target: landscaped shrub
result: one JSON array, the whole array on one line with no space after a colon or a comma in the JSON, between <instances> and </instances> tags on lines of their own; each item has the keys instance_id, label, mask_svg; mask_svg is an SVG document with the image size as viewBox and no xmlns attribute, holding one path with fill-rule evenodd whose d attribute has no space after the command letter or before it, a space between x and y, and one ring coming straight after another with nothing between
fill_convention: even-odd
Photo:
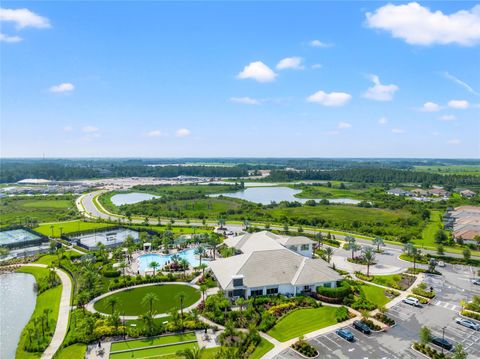
<instances>
[{"instance_id":1,"label":"landscaped shrub","mask_svg":"<svg viewBox=\"0 0 480 359\"><path fill-rule=\"evenodd\" d=\"M350 319L350 315L348 310L349 309L344 306L340 307L338 307L335 314L336 316L336 321L338 322L342 322L346 320Z\"/></svg>"},{"instance_id":2,"label":"landscaped shrub","mask_svg":"<svg viewBox=\"0 0 480 359\"><path fill-rule=\"evenodd\" d=\"M436 293L433 291L427 291L426 288L426 284L424 283L422 283L412 290L412 294L413 293L417 295L432 299L433 298L435 297Z\"/></svg>"},{"instance_id":3,"label":"landscaped shrub","mask_svg":"<svg viewBox=\"0 0 480 359\"><path fill-rule=\"evenodd\" d=\"M395 320L382 313L376 313L374 317L376 319L381 322L390 326L392 326L396 324Z\"/></svg>"},{"instance_id":4,"label":"landscaped shrub","mask_svg":"<svg viewBox=\"0 0 480 359\"><path fill-rule=\"evenodd\" d=\"M418 342L414 342L413 344L413 348L418 351L432 359L443 359L447 358L447 355L436 350L427 345Z\"/></svg>"},{"instance_id":5,"label":"landscaped shrub","mask_svg":"<svg viewBox=\"0 0 480 359\"><path fill-rule=\"evenodd\" d=\"M379 325L375 324L372 320L368 319L362 319L361 321L367 325L371 330L376 331L380 331L382 329Z\"/></svg>"},{"instance_id":6,"label":"landscaped shrub","mask_svg":"<svg viewBox=\"0 0 480 359\"><path fill-rule=\"evenodd\" d=\"M336 298L340 298L340 299L344 298L350 294L352 293L351 286L349 285L347 281L342 281L339 286L335 287L336 288L322 287L317 287L317 293L325 297Z\"/></svg>"},{"instance_id":7,"label":"landscaped shrub","mask_svg":"<svg viewBox=\"0 0 480 359\"><path fill-rule=\"evenodd\" d=\"M294 343L291 347L296 351L309 358L314 358L319 354L317 350L307 342L303 340L298 340L298 341Z\"/></svg>"},{"instance_id":8,"label":"landscaped shrub","mask_svg":"<svg viewBox=\"0 0 480 359\"><path fill-rule=\"evenodd\" d=\"M420 304L426 304L430 301L426 298L415 295L409 295L409 297L413 297L419 300Z\"/></svg>"},{"instance_id":9,"label":"landscaped shrub","mask_svg":"<svg viewBox=\"0 0 480 359\"><path fill-rule=\"evenodd\" d=\"M110 278L119 277L121 273L118 270L110 268L108 269L106 269L102 270L102 273L105 277Z\"/></svg>"},{"instance_id":10,"label":"landscaped shrub","mask_svg":"<svg viewBox=\"0 0 480 359\"><path fill-rule=\"evenodd\" d=\"M369 282L373 280L375 278L372 276L368 276L361 272L357 271L356 273L355 271L355 275L360 279L365 281L369 281Z\"/></svg>"},{"instance_id":11,"label":"landscaped shrub","mask_svg":"<svg viewBox=\"0 0 480 359\"><path fill-rule=\"evenodd\" d=\"M360 310L363 309L371 311L377 308L377 305L371 302L363 296L362 295L358 297L357 297L353 303L351 305L352 308L356 310Z\"/></svg>"},{"instance_id":12,"label":"landscaped shrub","mask_svg":"<svg viewBox=\"0 0 480 359\"><path fill-rule=\"evenodd\" d=\"M480 313L473 312L464 310L460 313L464 316L480 321Z\"/></svg>"}]
</instances>

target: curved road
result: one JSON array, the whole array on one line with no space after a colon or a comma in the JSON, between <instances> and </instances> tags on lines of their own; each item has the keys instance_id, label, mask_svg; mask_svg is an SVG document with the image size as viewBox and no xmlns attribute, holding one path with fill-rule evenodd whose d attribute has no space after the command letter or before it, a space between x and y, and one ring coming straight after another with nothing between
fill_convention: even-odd
<instances>
[{"instance_id":1,"label":"curved road","mask_svg":"<svg viewBox=\"0 0 480 359\"><path fill-rule=\"evenodd\" d=\"M106 209L102 208L99 210L94 202L94 197L95 197L102 193L107 192L107 190L100 190L80 196L76 202L78 210L89 218L100 218L106 220L127 220L124 216L109 213ZM383 248L389 251L397 252L399 254L403 252L403 245L401 244L397 245L388 243ZM182 220L177 220L174 222L178 225L203 226L201 221L190 220L190 224ZM241 232L243 229L243 225L239 224L230 224L228 223L224 226L233 232ZM372 241L356 237L353 233L351 236L355 237L357 242L362 245L372 245ZM433 250L421 249L423 253L436 254L438 253ZM449 256L463 258L463 255L454 253L445 253ZM318 232L304 228L304 232L311 234L319 233ZM144 220L136 219L132 219L132 223L141 224ZM283 226L270 226L270 229L283 230ZM335 234L336 239L344 240L346 236ZM218 224L214 221L207 221L207 225L214 226ZM257 227L262 228L263 224L253 223ZM474 256L471 258L480 259L480 257ZM327 235L328 231L321 231L323 233ZM168 217L162 220L169 221Z\"/></svg>"}]
</instances>

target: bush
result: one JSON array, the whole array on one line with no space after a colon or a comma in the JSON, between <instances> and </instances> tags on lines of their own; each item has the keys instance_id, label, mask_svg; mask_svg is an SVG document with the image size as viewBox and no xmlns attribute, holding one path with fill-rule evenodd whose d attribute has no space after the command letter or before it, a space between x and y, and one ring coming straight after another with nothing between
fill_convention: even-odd
<instances>
[{"instance_id":1,"label":"bush","mask_svg":"<svg viewBox=\"0 0 480 359\"><path fill-rule=\"evenodd\" d=\"M357 271L356 273L355 271L355 274L359 279L370 282L375 278L372 276L368 276L362 273Z\"/></svg>"},{"instance_id":2,"label":"bush","mask_svg":"<svg viewBox=\"0 0 480 359\"><path fill-rule=\"evenodd\" d=\"M291 346L294 350L309 358L315 358L319 354L317 350L307 342L303 340L299 340Z\"/></svg>"},{"instance_id":3,"label":"bush","mask_svg":"<svg viewBox=\"0 0 480 359\"><path fill-rule=\"evenodd\" d=\"M120 276L120 272L118 270L112 269L106 269L102 270L103 277L104 276L108 278L113 278L118 277Z\"/></svg>"},{"instance_id":4,"label":"bush","mask_svg":"<svg viewBox=\"0 0 480 359\"><path fill-rule=\"evenodd\" d=\"M317 287L317 293L325 297L342 299L349 295L352 291L350 286L346 281L342 281L340 285L341 286L335 287L337 288L321 287Z\"/></svg>"},{"instance_id":5,"label":"bush","mask_svg":"<svg viewBox=\"0 0 480 359\"><path fill-rule=\"evenodd\" d=\"M372 320L368 319L362 319L361 321L367 325L371 330L376 331L380 331L382 329L379 325L375 324Z\"/></svg>"},{"instance_id":6,"label":"bush","mask_svg":"<svg viewBox=\"0 0 480 359\"><path fill-rule=\"evenodd\" d=\"M473 312L464 310L460 313L464 316L480 321L480 314L478 313Z\"/></svg>"},{"instance_id":7,"label":"bush","mask_svg":"<svg viewBox=\"0 0 480 359\"><path fill-rule=\"evenodd\" d=\"M338 323L350 319L350 317L348 309L344 306L340 307L339 306L336 310L336 320Z\"/></svg>"},{"instance_id":8,"label":"bush","mask_svg":"<svg viewBox=\"0 0 480 359\"><path fill-rule=\"evenodd\" d=\"M390 326L392 326L396 324L395 320L382 313L376 313L374 317L376 319L381 322Z\"/></svg>"},{"instance_id":9,"label":"bush","mask_svg":"<svg viewBox=\"0 0 480 359\"><path fill-rule=\"evenodd\" d=\"M422 283L422 284L413 289L412 292L413 293L417 295L425 297L431 299L435 297L436 293L433 291L427 291L425 290L425 286L421 285L425 283Z\"/></svg>"}]
</instances>

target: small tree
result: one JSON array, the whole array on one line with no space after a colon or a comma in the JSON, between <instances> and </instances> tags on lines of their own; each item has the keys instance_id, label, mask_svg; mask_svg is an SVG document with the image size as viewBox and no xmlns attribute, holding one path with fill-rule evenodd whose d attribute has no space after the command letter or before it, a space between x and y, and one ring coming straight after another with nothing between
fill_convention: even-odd
<instances>
[{"instance_id":1,"label":"small tree","mask_svg":"<svg viewBox=\"0 0 480 359\"><path fill-rule=\"evenodd\" d=\"M118 303L119 302L118 298L113 295L110 295L107 300L107 304L109 305L111 309L111 313L114 313L115 309L115 307Z\"/></svg>"},{"instance_id":2,"label":"small tree","mask_svg":"<svg viewBox=\"0 0 480 359\"><path fill-rule=\"evenodd\" d=\"M444 255L444 248L442 244L438 244L437 249L437 254L440 255Z\"/></svg>"},{"instance_id":3,"label":"small tree","mask_svg":"<svg viewBox=\"0 0 480 359\"><path fill-rule=\"evenodd\" d=\"M356 243L356 239L355 238L351 236L348 236L344 238L347 242L347 249L351 251L351 257L353 261L354 257L355 252L359 250L359 245Z\"/></svg>"},{"instance_id":4,"label":"small tree","mask_svg":"<svg viewBox=\"0 0 480 359\"><path fill-rule=\"evenodd\" d=\"M440 244L445 242L448 240L448 236L447 235L442 229L438 229L436 233L434 238L435 242Z\"/></svg>"},{"instance_id":5,"label":"small tree","mask_svg":"<svg viewBox=\"0 0 480 359\"><path fill-rule=\"evenodd\" d=\"M161 266L160 265L158 262L154 261L153 261L149 263L149 268L153 269L153 275L154 277L156 273L156 269Z\"/></svg>"},{"instance_id":6,"label":"small tree","mask_svg":"<svg viewBox=\"0 0 480 359\"><path fill-rule=\"evenodd\" d=\"M152 314L153 312L153 303L159 300L158 296L154 293L153 292L149 292L143 297L142 301L142 305L146 305L147 304L149 308L149 313Z\"/></svg>"},{"instance_id":7,"label":"small tree","mask_svg":"<svg viewBox=\"0 0 480 359\"><path fill-rule=\"evenodd\" d=\"M375 262L375 253L371 247L364 247L363 250L363 259L365 263L367 266L367 272L366 274L368 278L369 276L369 269L371 265Z\"/></svg>"},{"instance_id":8,"label":"small tree","mask_svg":"<svg viewBox=\"0 0 480 359\"><path fill-rule=\"evenodd\" d=\"M465 248L463 251L463 256L466 261L469 261L471 257L471 250L469 248Z\"/></svg>"},{"instance_id":9,"label":"small tree","mask_svg":"<svg viewBox=\"0 0 480 359\"><path fill-rule=\"evenodd\" d=\"M426 326L422 326L419 333L420 342L423 344L426 344L430 342L431 338L431 330Z\"/></svg>"},{"instance_id":10,"label":"small tree","mask_svg":"<svg viewBox=\"0 0 480 359\"><path fill-rule=\"evenodd\" d=\"M324 253L325 258L328 263L330 263L331 259L332 256L334 252L332 248L330 247L326 247Z\"/></svg>"},{"instance_id":11,"label":"small tree","mask_svg":"<svg viewBox=\"0 0 480 359\"><path fill-rule=\"evenodd\" d=\"M376 236L372 243L377 247L376 253L380 253L380 246L384 246L385 244L384 245L384 240L380 237Z\"/></svg>"},{"instance_id":12,"label":"small tree","mask_svg":"<svg viewBox=\"0 0 480 359\"><path fill-rule=\"evenodd\" d=\"M428 271L431 273L435 273L436 271L436 267L437 263L435 259L433 259L433 258L429 260L428 267Z\"/></svg>"},{"instance_id":13,"label":"small tree","mask_svg":"<svg viewBox=\"0 0 480 359\"><path fill-rule=\"evenodd\" d=\"M455 346L453 359L466 359L468 355L466 351L464 349L462 344L461 343L457 343Z\"/></svg>"}]
</instances>

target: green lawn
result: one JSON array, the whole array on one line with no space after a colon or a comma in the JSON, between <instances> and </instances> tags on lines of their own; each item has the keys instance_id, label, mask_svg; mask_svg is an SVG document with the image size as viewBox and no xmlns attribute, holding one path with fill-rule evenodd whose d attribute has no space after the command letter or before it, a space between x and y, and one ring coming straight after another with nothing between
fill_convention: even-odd
<instances>
[{"instance_id":1,"label":"green lawn","mask_svg":"<svg viewBox=\"0 0 480 359\"><path fill-rule=\"evenodd\" d=\"M370 285L365 284L360 286L360 291L365 295L366 299L380 307L384 305L390 301L391 300L387 297L386 297L384 293L385 289L376 286Z\"/></svg>"},{"instance_id":2,"label":"green lawn","mask_svg":"<svg viewBox=\"0 0 480 359\"><path fill-rule=\"evenodd\" d=\"M48 265L52 265L53 263L58 261L58 256L55 254L46 254L39 258L35 263ZM64 254L62 259L64 258L68 258L72 259L75 258L82 256L82 255L72 250L66 250Z\"/></svg>"},{"instance_id":3,"label":"green lawn","mask_svg":"<svg viewBox=\"0 0 480 359\"><path fill-rule=\"evenodd\" d=\"M187 285L173 284L161 284L149 286L130 289L110 295L118 299L118 303L115 307L115 309L126 315L141 315L147 312L148 308L148 304L143 304L142 300L147 293L153 293L157 295L158 301L154 302L153 308L156 313L167 313L171 308L181 306L177 295L182 292L185 293L184 308L188 307L200 299L200 292L196 289ZM104 313L111 314L111 307L108 302L109 296L102 299L95 304L95 309Z\"/></svg>"},{"instance_id":4,"label":"green lawn","mask_svg":"<svg viewBox=\"0 0 480 359\"><path fill-rule=\"evenodd\" d=\"M170 344L189 341L196 340L196 337L194 333L187 333L183 335L172 335L149 338L137 340L113 343L111 347L111 351L116 351L140 348L157 345Z\"/></svg>"},{"instance_id":5,"label":"green lawn","mask_svg":"<svg viewBox=\"0 0 480 359\"><path fill-rule=\"evenodd\" d=\"M17 346L16 355L16 359L24 359L37 358L41 356L41 353L32 353L24 351L24 345L28 339L27 328L33 328L34 326L32 319L41 316L45 308L52 310L49 316L50 328L47 332L44 342L46 347L50 341L57 321L61 295L62 285L57 286L47 290L37 296L36 305L29 322L27 324L24 328ZM30 267L21 267L18 272L33 274L37 282L42 278L48 275L48 268Z\"/></svg>"},{"instance_id":6,"label":"green lawn","mask_svg":"<svg viewBox=\"0 0 480 359\"><path fill-rule=\"evenodd\" d=\"M56 359L84 359L85 354L87 347L86 345L81 343L77 343L64 348L60 351L59 351L57 356Z\"/></svg>"},{"instance_id":7,"label":"green lawn","mask_svg":"<svg viewBox=\"0 0 480 359\"><path fill-rule=\"evenodd\" d=\"M250 359L259 359L263 357L269 351L274 348L274 345L268 341L262 338L260 343L256 348L249 358Z\"/></svg>"},{"instance_id":8,"label":"green lawn","mask_svg":"<svg viewBox=\"0 0 480 359\"><path fill-rule=\"evenodd\" d=\"M427 224L422 232L422 239L415 239L411 241L414 244L426 248L428 247L432 249L436 249L437 245L434 239L435 235L438 230L443 228L441 218L441 212L432 210L430 214L430 218Z\"/></svg>"},{"instance_id":9,"label":"green lawn","mask_svg":"<svg viewBox=\"0 0 480 359\"><path fill-rule=\"evenodd\" d=\"M62 233L66 234L79 231L83 231L101 228L105 228L119 225L118 224L90 222L86 222L79 220L74 221L62 222L52 224L46 223L40 225L33 229L36 231L44 235L48 236L52 236L52 225L53 227L53 234L56 238L60 236L60 227L62 227Z\"/></svg>"},{"instance_id":10,"label":"green lawn","mask_svg":"<svg viewBox=\"0 0 480 359\"><path fill-rule=\"evenodd\" d=\"M173 345L165 347L144 349L114 354L111 354L109 358L112 359L133 359L131 358L139 359L146 358L151 359L160 358L162 359L179 358L174 354L181 350L184 350L188 348L194 348L198 345L195 343L188 343L184 344Z\"/></svg>"},{"instance_id":11,"label":"green lawn","mask_svg":"<svg viewBox=\"0 0 480 359\"><path fill-rule=\"evenodd\" d=\"M343 189L324 186L311 186L293 185L292 188L303 190L295 196L299 198L312 199L330 199L341 198L364 199L368 199L367 193L369 190L365 188L361 189L355 188L349 188Z\"/></svg>"},{"instance_id":12,"label":"green lawn","mask_svg":"<svg viewBox=\"0 0 480 359\"><path fill-rule=\"evenodd\" d=\"M7 225L13 225L24 224L28 221L44 222L68 220L79 217L74 202L74 197L70 196L18 196L16 197L7 197L0 199L1 217L2 226Z\"/></svg>"},{"instance_id":13,"label":"green lawn","mask_svg":"<svg viewBox=\"0 0 480 359\"><path fill-rule=\"evenodd\" d=\"M268 333L270 335L274 338L282 342L284 342L290 339L299 337L305 334L337 323L336 318L336 308L327 306L319 308L312 308L296 310L288 314L279 321Z\"/></svg>"}]
</instances>

